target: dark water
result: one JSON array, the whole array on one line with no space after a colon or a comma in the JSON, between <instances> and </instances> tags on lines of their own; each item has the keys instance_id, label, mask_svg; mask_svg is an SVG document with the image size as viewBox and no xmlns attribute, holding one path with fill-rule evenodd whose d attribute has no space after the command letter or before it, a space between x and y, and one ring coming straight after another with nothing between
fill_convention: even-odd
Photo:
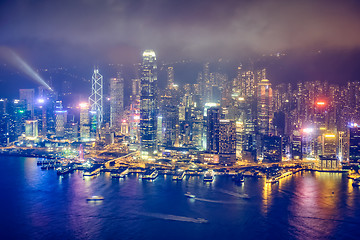
<instances>
[{"instance_id":1,"label":"dark water","mask_svg":"<svg viewBox=\"0 0 360 240\"><path fill-rule=\"evenodd\" d=\"M243 185L235 185L228 176L217 176L213 183L204 183L200 177L187 178L182 182L173 182L170 176L160 176L153 182L142 182L135 174L124 180L112 179L109 174L103 173L97 177L84 180L80 172L64 177L57 177L55 170L43 171L37 166L35 158L0 157L0 239L360 239L360 189L352 186L346 175L333 173L298 173L274 185L265 184L264 180L247 178ZM102 195L106 199L100 204L87 203L86 198L93 195ZM184 196L187 191L196 195L196 200L190 199ZM200 223L206 218L207 223Z\"/></svg>"}]
</instances>

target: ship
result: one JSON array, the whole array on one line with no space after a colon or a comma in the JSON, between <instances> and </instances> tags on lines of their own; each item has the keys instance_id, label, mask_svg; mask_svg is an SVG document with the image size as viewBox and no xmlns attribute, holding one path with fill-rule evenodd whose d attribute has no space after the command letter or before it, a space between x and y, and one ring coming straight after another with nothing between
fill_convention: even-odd
<instances>
[{"instance_id":1,"label":"ship","mask_svg":"<svg viewBox=\"0 0 360 240\"><path fill-rule=\"evenodd\" d=\"M86 199L88 201L103 201L104 199L104 197L100 196L92 196Z\"/></svg>"},{"instance_id":2,"label":"ship","mask_svg":"<svg viewBox=\"0 0 360 240\"><path fill-rule=\"evenodd\" d=\"M356 187L359 187L360 185L360 178L356 178L355 180L354 178L352 185Z\"/></svg>"},{"instance_id":3,"label":"ship","mask_svg":"<svg viewBox=\"0 0 360 240\"><path fill-rule=\"evenodd\" d=\"M158 175L158 171L154 168L152 169L150 169L146 170L144 174L142 175L142 179L145 180L152 180L156 179Z\"/></svg>"},{"instance_id":4,"label":"ship","mask_svg":"<svg viewBox=\"0 0 360 240\"><path fill-rule=\"evenodd\" d=\"M237 173L236 175L232 176L232 180L235 182L241 183L245 181L244 178L243 174L241 173Z\"/></svg>"},{"instance_id":5,"label":"ship","mask_svg":"<svg viewBox=\"0 0 360 240\"><path fill-rule=\"evenodd\" d=\"M118 171L111 174L112 178L125 178L129 172L129 171L128 167L127 169L122 169Z\"/></svg>"},{"instance_id":6,"label":"ship","mask_svg":"<svg viewBox=\"0 0 360 240\"><path fill-rule=\"evenodd\" d=\"M204 173L204 177L203 181L206 182L212 182L214 179L214 172L213 170L209 170Z\"/></svg>"},{"instance_id":7,"label":"ship","mask_svg":"<svg viewBox=\"0 0 360 240\"><path fill-rule=\"evenodd\" d=\"M185 171L183 170L178 170L173 177L172 180L178 181L182 181L185 176Z\"/></svg>"},{"instance_id":8,"label":"ship","mask_svg":"<svg viewBox=\"0 0 360 240\"><path fill-rule=\"evenodd\" d=\"M84 177L87 176L94 176L100 173L101 167L101 165L97 164L92 167L84 171L83 175Z\"/></svg>"}]
</instances>

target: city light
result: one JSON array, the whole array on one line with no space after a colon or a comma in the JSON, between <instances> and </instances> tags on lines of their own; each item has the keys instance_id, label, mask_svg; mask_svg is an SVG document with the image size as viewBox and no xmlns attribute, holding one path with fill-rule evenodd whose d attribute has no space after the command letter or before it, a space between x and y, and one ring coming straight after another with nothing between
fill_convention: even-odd
<instances>
[{"instance_id":1,"label":"city light","mask_svg":"<svg viewBox=\"0 0 360 240\"><path fill-rule=\"evenodd\" d=\"M337 137L333 134L326 134L325 137L328 138L334 138Z\"/></svg>"},{"instance_id":2,"label":"city light","mask_svg":"<svg viewBox=\"0 0 360 240\"><path fill-rule=\"evenodd\" d=\"M323 101L320 101L316 102L317 106L324 106L326 103Z\"/></svg>"},{"instance_id":3,"label":"city light","mask_svg":"<svg viewBox=\"0 0 360 240\"><path fill-rule=\"evenodd\" d=\"M84 102L82 103L80 103L79 106L81 109L84 109L89 107L89 104Z\"/></svg>"},{"instance_id":4,"label":"city light","mask_svg":"<svg viewBox=\"0 0 360 240\"><path fill-rule=\"evenodd\" d=\"M314 132L314 129L312 128L304 128L303 131L303 133L309 134Z\"/></svg>"}]
</instances>

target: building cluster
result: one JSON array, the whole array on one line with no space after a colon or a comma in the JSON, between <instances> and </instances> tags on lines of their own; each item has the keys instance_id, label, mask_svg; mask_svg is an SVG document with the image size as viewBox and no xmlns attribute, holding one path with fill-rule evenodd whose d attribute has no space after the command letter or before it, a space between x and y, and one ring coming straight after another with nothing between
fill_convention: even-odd
<instances>
[{"instance_id":1,"label":"building cluster","mask_svg":"<svg viewBox=\"0 0 360 240\"><path fill-rule=\"evenodd\" d=\"M6 145L21 138L33 139L41 135L64 139L75 139L79 141L103 141L108 144L113 143L116 136L125 136L126 141L137 146L143 158L152 158L156 156L167 157L175 153L192 154L204 162L229 164L244 160L248 161L277 162L287 159L319 159L322 165L331 168L337 167L339 160L356 164L360 162L360 122L360 82L350 82L342 86L318 81L273 86L268 78L266 69L246 69L239 65L235 79L231 79L224 73L212 72L209 63L204 64L195 84L186 84L181 88L175 82L174 67L165 65L167 72L167 85L165 89L159 89L157 76L158 70L156 55L153 50L145 50L142 56L142 62L138 70L137 78L131 80L130 106L124 106L124 80L120 74L109 79L110 92L105 98L103 76L95 68L91 82L92 90L88 101L79 104L79 116L75 116L62 107L62 103L51 91L41 88L36 99L34 89L20 89L20 99L13 100L1 99L1 129L0 136L2 145Z\"/></svg>"}]
</instances>

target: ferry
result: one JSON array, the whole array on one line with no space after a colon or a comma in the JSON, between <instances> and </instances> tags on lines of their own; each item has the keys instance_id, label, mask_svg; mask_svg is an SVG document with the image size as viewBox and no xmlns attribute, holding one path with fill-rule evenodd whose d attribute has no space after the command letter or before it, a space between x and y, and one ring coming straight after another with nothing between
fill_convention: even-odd
<instances>
[{"instance_id":1,"label":"ferry","mask_svg":"<svg viewBox=\"0 0 360 240\"><path fill-rule=\"evenodd\" d=\"M142 175L142 179L147 180L152 180L156 179L158 175L158 171L154 168L155 169L150 169L146 170L144 174Z\"/></svg>"},{"instance_id":2,"label":"ferry","mask_svg":"<svg viewBox=\"0 0 360 240\"><path fill-rule=\"evenodd\" d=\"M83 174L84 178L86 176L94 176L100 173L100 168L95 168L97 169L90 169L84 172Z\"/></svg>"},{"instance_id":3,"label":"ferry","mask_svg":"<svg viewBox=\"0 0 360 240\"><path fill-rule=\"evenodd\" d=\"M245 181L244 178L243 174L241 173L237 173L236 175L232 176L232 180L235 182L237 182L241 183Z\"/></svg>"},{"instance_id":4,"label":"ferry","mask_svg":"<svg viewBox=\"0 0 360 240\"><path fill-rule=\"evenodd\" d=\"M103 201L104 199L104 197L100 196L92 196L86 199L88 201Z\"/></svg>"},{"instance_id":5,"label":"ferry","mask_svg":"<svg viewBox=\"0 0 360 240\"><path fill-rule=\"evenodd\" d=\"M192 194L189 192L188 192L185 194L184 195L189 198L193 198L193 200L196 196Z\"/></svg>"},{"instance_id":6,"label":"ferry","mask_svg":"<svg viewBox=\"0 0 360 240\"><path fill-rule=\"evenodd\" d=\"M129 172L129 170L127 169L124 170L123 168L122 170L118 170L121 172L116 172L111 174L112 178L125 178L126 176Z\"/></svg>"},{"instance_id":7,"label":"ferry","mask_svg":"<svg viewBox=\"0 0 360 240\"><path fill-rule=\"evenodd\" d=\"M75 169L75 164L67 164L69 165L59 167L57 170L57 175L62 175L73 172Z\"/></svg>"},{"instance_id":8,"label":"ferry","mask_svg":"<svg viewBox=\"0 0 360 240\"><path fill-rule=\"evenodd\" d=\"M356 178L355 180L354 178L352 185L356 187L359 187L360 185L360 178Z\"/></svg>"},{"instance_id":9,"label":"ferry","mask_svg":"<svg viewBox=\"0 0 360 240\"><path fill-rule=\"evenodd\" d=\"M273 177L268 179L267 178L266 183L277 183L280 181L275 177Z\"/></svg>"},{"instance_id":10,"label":"ferry","mask_svg":"<svg viewBox=\"0 0 360 240\"><path fill-rule=\"evenodd\" d=\"M173 176L172 180L178 181L182 181L185 176L185 171L183 170L178 170L176 174Z\"/></svg>"},{"instance_id":11,"label":"ferry","mask_svg":"<svg viewBox=\"0 0 360 240\"><path fill-rule=\"evenodd\" d=\"M94 176L100 173L101 167L99 164L97 164L92 167L84 171L83 175L84 177L87 176Z\"/></svg>"},{"instance_id":12,"label":"ferry","mask_svg":"<svg viewBox=\"0 0 360 240\"><path fill-rule=\"evenodd\" d=\"M209 170L204 173L204 177L203 181L206 182L212 182L214 179L214 172L213 170Z\"/></svg>"}]
</instances>

